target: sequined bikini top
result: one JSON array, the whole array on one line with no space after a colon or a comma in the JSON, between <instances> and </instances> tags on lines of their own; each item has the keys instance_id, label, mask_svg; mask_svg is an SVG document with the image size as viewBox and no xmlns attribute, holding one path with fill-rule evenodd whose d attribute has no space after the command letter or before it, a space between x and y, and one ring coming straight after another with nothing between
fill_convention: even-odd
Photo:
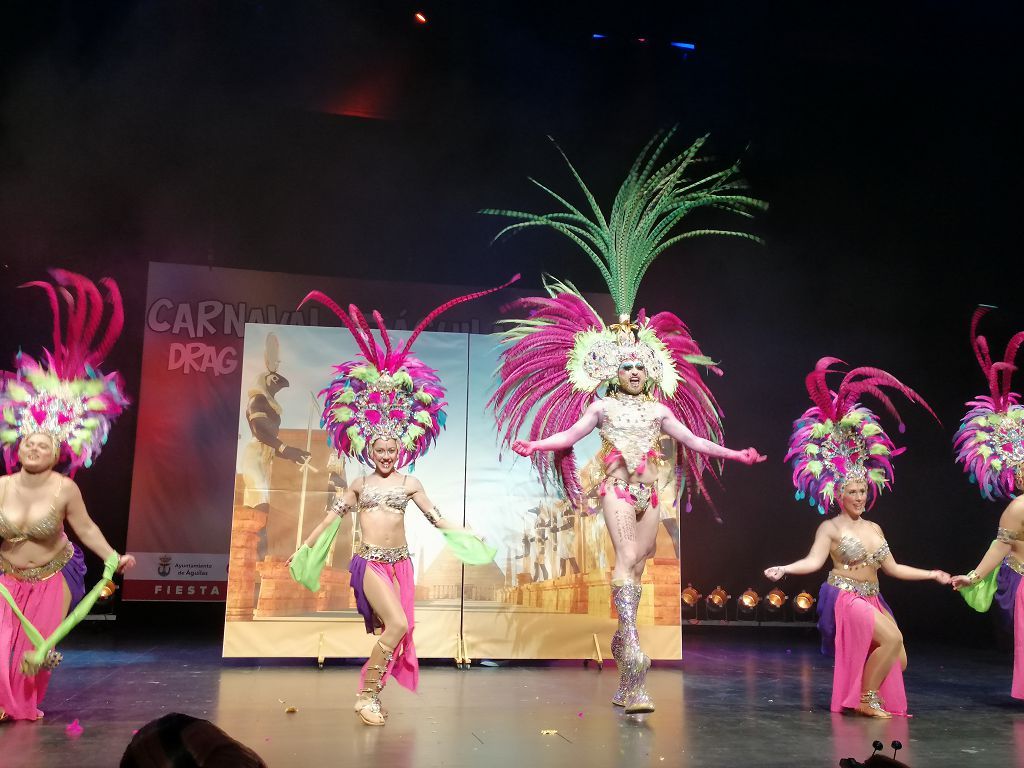
<instances>
[{"instance_id":1,"label":"sequined bikini top","mask_svg":"<svg viewBox=\"0 0 1024 768\"><path fill-rule=\"evenodd\" d=\"M405 514L409 498L405 485L405 479L400 485L381 486L377 485L364 485L358 499L357 509L361 510L382 507L397 514Z\"/></svg>"},{"instance_id":2,"label":"sequined bikini top","mask_svg":"<svg viewBox=\"0 0 1024 768\"><path fill-rule=\"evenodd\" d=\"M52 499L48 513L30 526L28 530L22 531L9 522L4 513L4 504L8 486L15 481L9 476L4 482L3 492L0 496L0 538L11 543L19 543L27 540L38 541L44 541L52 537L61 530L63 519L56 506L60 493L63 488L63 481L58 482L57 489Z\"/></svg>"},{"instance_id":3,"label":"sequined bikini top","mask_svg":"<svg viewBox=\"0 0 1024 768\"><path fill-rule=\"evenodd\" d=\"M863 566L878 568L881 564L890 554L889 544L883 539L882 543L875 552L869 554L861 540L855 536L846 533L841 538L835 550L834 555L840 567L847 570Z\"/></svg>"},{"instance_id":4,"label":"sequined bikini top","mask_svg":"<svg viewBox=\"0 0 1024 768\"><path fill-rule=\"evenodd\" d=\"M607 449L614 449L620 452L630 472L634 472L653 450L656 454L660 448L661 420L658 414L659 403L655 400L618 393L603 399L604 406L599 425L599 433Z\"/></svg>"}]
</instances>

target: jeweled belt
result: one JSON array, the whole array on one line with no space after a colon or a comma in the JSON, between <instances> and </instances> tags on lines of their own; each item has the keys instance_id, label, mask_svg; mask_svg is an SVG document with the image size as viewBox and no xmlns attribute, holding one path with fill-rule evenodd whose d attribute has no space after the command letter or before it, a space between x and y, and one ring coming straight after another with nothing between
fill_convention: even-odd
<instances>
[{"instance_id":1,"label":"jeweled belt","mask_svg":"<svg viewBox=\"0 0 1024 768\"><path fill-rule=\"evenodd\" d=\"M1024 562L1012 555L1010 555L1005 558L1004 562L1010 569L1023 576L1024 576Z\"/></svg>"},{"instance_id":2,"label":"jeweled belt","mask_svg":"<svg viewBox=\"0 0 1024 768\"><path fill-rule=\"evenodd\" d=\"M835 573L830 573L827 579L827 583L840 589L865 597L876 596L880 594L879 584L876 582L867 582L851 579Z\"/></svg>"},{"instance_id":3,"label":"jeweled belt","mask_svg":"<svg viewBox=\"0 0 1024 768\"><path fill-rule=\"evenodd\" d=\"M47 580L59 572L72 558L74 554L74 547L69 540L63 552L44 565L19 569L0 554L0 572L18 580L28 582L39 582Z\"/></svg>"},{"instance_id":4,"label":"jeweled belt","mask_svg":"<svg viewBox=\"0 0 1024 768\"><path fill-rule=\"evenodd\" d=\"M366 560L391 564L410 558L410 554L407 546L403 546L391 548L382 547L363 544L356 554Z\"/></svg>"}]
</instances>

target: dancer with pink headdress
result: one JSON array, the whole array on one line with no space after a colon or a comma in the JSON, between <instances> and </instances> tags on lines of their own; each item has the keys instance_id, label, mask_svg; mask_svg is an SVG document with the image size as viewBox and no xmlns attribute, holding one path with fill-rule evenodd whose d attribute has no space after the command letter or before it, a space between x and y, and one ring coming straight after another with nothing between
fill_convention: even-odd
<instances>
[{"instance_id":1,"label":"dancer with pink headdress","mask_svg":"<svg viewBox=\"0 0 1024 768\"><path fill-rule=\"evenodd\" d=\"M837 514L819 525L809 554L793 563L766 568L765 575L774 582L789 574L806 576L822 568L830 554L834 565L819 593L818 608L823 653L835 653L831 711L838 712L848 709L868 717L885 718L908 713L902 673L908 663L903 638L890 609L880 593L877 575L879 570L895 578L914 581L930 579L948 585L950 574L940 570L925 570L896 563L880 526L863 518L864 513L893 482L892 459L906 449L896 448L874 413L859 402L865 394L877 398L905 431L900 415L883 388L892 388L934 415L927 403L914 391L886 372L869 366L848 370L834 392L825 379L842 360L825 356L806 377L806 387L814 405L795 422L786 461L792 461L797 500L805 500L823 516L836 504Z\"/></svg>"},{"instance_id":2,"label":"dancer with pink headdress","mask_svg":"<svg viewBox=\"0 0 1024 768\"><path fill-rule=\"evenodd\" d=\"M383 346L373 338L368 321L354 304L346 314L334 301L319 291L311 292L304 301L318 300L332 310L354 337L362 358L337 364L331 384L320 394L325 397L322 421L334 450L373 468L373 473L355 480L335 498L321 522L288 561L294 578L312 589L319 589L318 576L343 517L353 510L359 515L363 544L350 560L351 585L368 634L381 632L362 671L354 710L365 725L384 726L388 712L381 706L380 694L390 677L413 692L418 686L418 662L413 640L415 584L403 519L410 499L432 525L441 530L456 555L472 565L491 561L495 552L461 526L443 518L439 509L431 502L420 480L397 471L416 462L435 443L445 422L445 391L436 371L410 353L421 332L439 315L458 304L501 290L519 277L502 286L454 299L435 309L415 328L405 345L395 348L379 313L373 312Z\"/></svg>"},{"instance_id":3,"label":"dancer with pink headdress","mask_svg":"<svg viewBox=\"0 0 1024 768\"><path fill-rule=\"evenodd\" d=\"M40 281L26 284L45 290L53 313L53 347L40 362L19 352L14 374L5 373L0 393L0 433L7 473L0 482L0 720L37 720L52 671L62 658L54 647L89 610L114 572L135 565L134 556L117 554L87 512L79 487L72 479L54 470L58 465L70 475L94 463L108 437L111 424L127 405L119 373L104 374L98 369L121 331L124 316L117 284L107 278L101 282L113 311L97 343L105 303L97 287L83 276L61 270L50 271L57 285ZM105 562L104 577L88 595L85 590L85 564L82 552L64 533L64 524L69 523L81 542ZM61 298L68 312L66 332L61 330Z\"/></svg>"},{"instance_id":4,"label":"dancer with pink headdress","mask_svg":"<svg viewBox=\"0 0 1024 768\"><path fill-rule=\"evenodd\" d=\"M553 480L575 505L582 493L572 446L596 428L603 440L604 477L600 484L601 509L616 552L611 591L620 622L610 644L621 678L612 702L631 714L655 711L644 682L651 662L640 646L636 620L646 562L654 553L659 522L657 484L662 434L679 442L676 471L687 495L706 495L705 472L717 477L720 469L713 460L729 459L751 464L765 460L754 448L737 451L725 447L719 408L699 372L701 367L721 375L720 369L703 353L680 318L667 311L649 317L642 308L633 320L633 309L641 278L655 258L670 245L692 236L718 234L757 239L743 232L704 230L676 233L674 227L689 211L708 205L743 215L764 207L763 202L738 193L737 166L701 179L689 176L703 139L658 168L655 164L672 133L653 139L636 160L620 190L607 221L575 170L569 165L589 204L592 220L557 194L538 184L564 206L564 211L542 215L496 209L483 212L521 219L501 234L530 226L549 226L576 242L598 266L615 303L618 321L608 326L571 283L546 279L547 297L521 299L511 305L528 315L505 332L499 386L491 401L504 442L520 455L531 458L543 481ZM519 432L529 423L529 440L518 439Z\"/></svg>"},{"instance_id":5,"label":"dancer with pink headdress","mask_svg":"<svg viewBox=\"0 0 1024 768\"><path fill-rule=\"evenodd\" d=\"M1002 360L993 363L986 338L977 333L979 321L992 307L981 306L974 313L971 324L972 345L989 387L989 392L967 403L969 410L962 419L954 440L956 458L984 498L991 501L1010 500L999 520L995 539L976 567L966 574L953 577L952 583L972 608L981 612L989 610L994 598L1014 635L1014 662L1011 696L1024 700L1024 591L1020 587L1024 570L1024 407L1020 402L1020 395L1010 389L1017 354L1024 342L1024 331L1015 334L1008 343Z\"/></svg>"}]
</instances>

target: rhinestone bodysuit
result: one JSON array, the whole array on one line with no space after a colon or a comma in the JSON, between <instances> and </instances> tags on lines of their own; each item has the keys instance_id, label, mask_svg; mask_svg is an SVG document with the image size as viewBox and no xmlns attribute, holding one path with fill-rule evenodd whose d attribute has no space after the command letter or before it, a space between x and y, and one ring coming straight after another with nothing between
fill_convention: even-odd
<instances>
[{"instance_id":1,"label":"rhinestone bodysuit","mask_svg":"<svg viewBox=\"0 0 1024 768\"><path fill-rule=\"evenodd\" d=\"M657 413L659 405L657 401L642 397L618 394L604 399L604 407L599 426L599 432L607 452L615 450L620 453L629 471L633 473L653 454L658 455L661 430L661 420Z\"/></svg>"}]
</instances>

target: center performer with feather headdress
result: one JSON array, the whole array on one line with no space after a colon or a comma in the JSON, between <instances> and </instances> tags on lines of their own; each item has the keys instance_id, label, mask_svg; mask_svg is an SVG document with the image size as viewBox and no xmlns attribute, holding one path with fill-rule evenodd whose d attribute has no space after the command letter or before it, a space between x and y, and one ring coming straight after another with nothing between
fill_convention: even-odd
<instances>
[{"instance_id":1,"label":"center performer with feather headdress","mask_svg":"<svg viewBox=\"0 0 1024 768\"><path fill-rule=\"evenodd\" d=\"M766 459L753 448L737 451L724 447L720 409L700 376L699 366L721 375L713 361L704 355L680 318L666 311L648 317L643 309L633 321L633 307L642 276L658 254L683 239L711 233L757 239L742 232L697 229L673 235L675 225L692 209L708 205L746 216L766 204L738 193L737 166L697 179L688 176L704 139L659 167L655 165L672 134L656 136L636 160L618 194L607 220L571 164L569 168L583 191L594 218L590 219L555 193L538 184L566 209L546 216L498 209L483 212L520 219L498 235L530 226L550 226L576 242L598 266L615 303L619 321L608 326L571 283L546 278L547 297L521 299L511 306L527 313L528 318L512 322L504 337L499 386L491 401L505 445L531 459L543 479L553 479L575 504L582 493L572 448L596 427L603 441L604 478L599 487L602 511L616 553L611 592L620 622L610 645L620 673L620 684L612 702L632 714L655 710L644 684L651 661L641 649L636 624L646 560L653 555L659 523L657 482L662 434L681 443L676 469L681 481L686 475L686 493L705 495L704 472L716 475L722 468L710 459L733 459L750 465ZM529 440L518 439L519 431L529 421Z\"/></svg>"},{"instance_id":2,"label":"center performer with feather headdress","mask_svg":"<svg viewBox=\"0 0 1024 768\"><path fill-rule=\"evenodd\" d=\"M417 461L437 439L445 422L445 390L436 372L410 352L421 332L442 313L461 303L498 291L518 279L518 274L503 286L452 299L430 313L418 324L403 347L394 347L379 312L373 312L383 346L373 338L367 319L354 304L347 313L321 291L312 292L302 301L317 300L332 310L353 335L362 358L337 364L332 381L321 393L325 398L322 422L328 433L329 444L338 452L373 468L372 474L357 479L332 501L323 519L288 561L293 578L314 591L319 590L319 576L343 517L351 511L358 513L363 542L350 563L351 585L368 634L381 632L362 671L354 710L365 725L384 726L388 714L378 698L389 676L414 692L418 683L418 662L413 642L415 585L405 529L405 513L410 499L432 525L441 530L450 549L467 564L480 565L491 561L496 553L468 530L442 517L417 478L397 471Z\"/></svg>"}]
</instances>

